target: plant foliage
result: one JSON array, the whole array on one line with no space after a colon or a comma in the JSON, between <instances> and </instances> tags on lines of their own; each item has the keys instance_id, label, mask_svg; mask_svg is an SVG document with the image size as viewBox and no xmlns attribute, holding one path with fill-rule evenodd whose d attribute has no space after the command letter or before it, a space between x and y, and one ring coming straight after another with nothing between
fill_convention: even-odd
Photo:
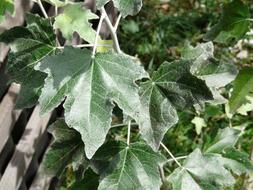
<instances>
[{"instance_id":1,"label":"plant foliage","mask_svg":"<svg viewBox=\"0 0 253 190\"><path fill-rule=\"evenodd\" d=\"M248 154L238 149L236 145L240 137L246 134L245 127L234 127L230 117L229 122L221 123L209 134L211 118L215 116L219 119L224 117L223 110L224 104L228 102L231 114L236 115L238 109L251 97L253 90L253 72L252 67L239 66L239 72L233 61L225 62L214 49L222 48L216 42L228 45L234 44L244 37L249 30L250 24L250 10L248 5L240 0L233 0L224 4L222 11L221 19L206 33L204 38L214 42L198 43L195 47L187 43L179 51L181 55L165 60L153 67L154 58L148 68L143 66L139 58L125 54L121 51L117 34L117 29L121 16L119 15L115 25L110 19L105 9L109 0L96 0L96 6L101 14L95 14L84 6L83 2L51 0L44 1L63 11L52 18L44 18L30 13L26 13L26 27L13 27L0 35L0 41L9 45L11 49L8 57L7 72L11 76L11 81L21 84L21 91L15 107L21 109L31 107L39 103L42 116L60 106L64 109L64 118L58 120L48 128L53 137L52 142L43 159L43 174L51 176L63 177L69 170L73 171L74 179L67 189L153 190L165 189L182 190L208 190L225 189L233 186L237 180L237 176L253 172L253 166ZM163 143L163 139L168 137L169 132L183 126L184 130L193 123L196 127L196 132L199 137L186 152L187 156L175 158L171 152ZM112 0L113 5L123 17L136 15L142 7L142 0ZM104 23L112 36L113 48L102 39L104 35L100 35ZM139 26L133 20L128 25L124 25L123 29L134 33L139 31ZM10 5L11 1L1 1L0 15L13 9ZM82 40L80 45L73 45L69 43L77 34ZM190 112L192 117L182 124L181 117L185 111ZM182 146L182 141L171 139L175 145ZM48 17L39 1L34 1L39 4L45 17ZM127 125L127 132L118 129ZM232 95L226 90L233 87ZM165 158L165 152L169 155L172 159ZM180 22L172 26L179 27ZM66 46L60 46L65 41Z\"/></svg>"}]
</instances>

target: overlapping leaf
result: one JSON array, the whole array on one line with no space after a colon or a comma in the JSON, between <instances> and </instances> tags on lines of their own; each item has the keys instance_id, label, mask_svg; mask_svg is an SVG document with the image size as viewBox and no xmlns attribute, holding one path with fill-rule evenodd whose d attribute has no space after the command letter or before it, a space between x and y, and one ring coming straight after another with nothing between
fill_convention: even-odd
<instances>
[{"instance_id":1,"label":"overlapping leaf","mask_svg":"<svg viewBox=\"0 0 253 190\"><path fill-rule=\"evenodd\" d=\"M246 154L235 149L235 145L241 133L241 131L231 128L220 129L217 135L214 139L212 143L208 146L205 152L211 154L211 153L218 154L219 154L223 157L220 159L220 163L224 165L224 166L240 176L242 173L251 172L253 171L253 165L251 161L249 159L249 155Z\"/></svg>"},{"instance_id":2,"label":"overlapping leaf","mask_svg":"<svg viewBox=\"0 0 253 190\"><path fill-rule=\"evenodd\" d=\"M121 13L123 17L126 17L128 15L132 15L132 16L137 14L140 10L142 6L142 0L112 0L114 4L114 5ZM98 8L100 8L110 1L111 0L97 0L96 3Z\"/></svg>"},{"instance_id":3,"label":"overlapping leaf","mask_svg":"<svg viewBox=\"0 0 253 190\"><path fill-rule=\"evenodd\" d=\"M195 47L193 47L189 45L183 50L182 55L182 59L192 61L191 72L195 75L204 80L212 92L214 98L215 99L210 102L217 104L226 103L227 101L224 97L220 95L219 90L221 88L232 82L235 78L237 74L237 70L235 66L229 63L225 64L224 63L222 64L217 61L214 57L214 47L212 42L210 42L206 43L200 44Z\"/></svg>"},{"instance_id":4,"label":"overlapping leaf","mask_svg":"<svg viewBox=\"0 0 253 190\"><path fill-rule=\"evenodd\" d=\"M52 176L60 176L63 171L68 164L72 164L74 170L78 169L80 165L85 165L86 168L88 164L88 162L85 157L85 155L83 151L84 147L80 134L76 131L72 129L69 128L64 121L65 120L60 119L50 126L49 130L50 132L53 136L53 141L50 147L46 153L43 160L43 168L46 174Z\"/></svg>"},{"instance_id":5,"label":"overlapping leaf","mask_svg":"<svg viewBox=\"0 0 253 190\"><path fill-rule=\"evenodd\" d=\"M185 168L178 168L170 175L168 179L173 185L173 190L222 190L226 187L233 185L235 181L229 171L225 169L225 167L220 163L219 159L220 157L208 155L203 155L199 149L197 149L191 153L185 161L183 167Z\"/></svg>"},{"instance_id":6,"label":"overlapping leaf","mask_svg":"<svg viewBox=\"0 0 253 190\"><path fill-rule=\"evenodd\" d=\"M233 0L233 1L229 3L224 5L222 12L222 15L220 20L216 25L212 27L210 31L206 34L205 39L207 40L211 40L219 43L228 44L233 44L237 42L239 40L249 31L250 21L249 22L250 15L248 6L244 4L241 0Z\"/></svg>"},{"instance_id":7,"label":"overlapping leaf","mask_svg":"<svg viewBox=\"0 0 253 190\"><path fill-rule=\"evenodd\" d=\"M212 95L205 82L192 75L190 72L190 63L187 61L177 61L170 63L166 62L161 65L158 70L153 75L151 79L143 83L141 83L140 96L142 107L142 116L144 124L140 125L140 132L145 140L155 149L158 148L163 137L167 130L175 124L176 124L178 120L177 113L175 107L185 108L185 106L189 106L200 103L204 101L212 99Z\"/></svg>"},{"instance_id":8,"label":"overlapping leaf","mask_svg":"<svg viewBox=\"0 0 253 190\"><path fill-rule=\"evenodd\" d=\"M48 112L60 104L63 99L67 97L64 104L66 121L69 126L74 128L81 133L82 139L85 144L85 151L88 158L91 158L95 152L104 142L107 133L111 125L111 115L113 107L113 101L117 103L119 107L123 110L125 114L137 120L139 116L139 104L138 88L134 81L148 76L144 69L130 56L111 53L97 54L93 60L91 57L91 52L87 50L83 50L66 47L62 54L46 58L37 68L37 69L48 74L41 96L39 100L42 109L42 113Z\"/></svg>"},{"instance_id":9,"label":"overlapping leaf","mask_svg":"<svg viewBox=\"0 0 253 190\"><path fill-rule=\"evenodd\" d=\"M8 12L12 14L14 10L14 5L13 0L1 0L0 3L0 23L4 20L4 16L6 12Z\"/></svg>"},{"instance_id":10,"label":"overlapping leaf","mask_svg":"<svg viewBox=\"0 0 253 190\"><path fill-rule=\"evenodd\" d=\"M242 104L246 102L246 96L252 96L253 90L253 68L243 68L239 73L234 82L234 86L233 90L232 95L229 100L229 103L230 111L232 114L236 112L236 111Z\"/></svg>"},{"instance_id":11,"label":"overlapping leaf","mask_svg":"<svg viewBox=\"0 0 253 190\"><path fill-rule=\"evenodd\" d=\"M183 165L183 168L178 168L170 175L168 179L173 185L173 189L178 190L216 190L231 186L235 183L235 179L231 173L231 171L237 175L241 175L242 173L251 172L253 171L253 166L247 154L237 151L234 146L237 141L241 131L236 130L232 128L226 128L219 131L217 135L212 142L207 145L204 153L197 149L189 155Z\"/></svg>"},{"instance_id":12,"label":"overlapping leaf","mask_svg":"<svg viewBox=\"0 0 253 190\"><path fill-rule=\"evenodd\" d=\"M96 31L92 28L92 24L88 21L94 19L98 19L99 17L91 12L90 10L86 9L83 7L83 3L73 3L75 4L70 4L64 7L64 11L55 18L54 28L58 29L59 28L66 39L71 39L73 35L74 32L77 32L80 36L82 38L86 41L92 44L95 42Z\"/></svg>"},{"instance_id":13,"label":"overlapping leaf","mask_svg":"<svg viewBox=\"0 0 253 190\"><path fill-rule=\"evenodd\" d=\"M98 188L100 190L110 189L111 190L116 190L120 189L125 190L133 189L137 190L141 189L150 190L159 190L161 185L160 175L157 167L167 159L158 153L153 151L148 145L141 143L136 143L132 144L128 147L125 143L121 142L109 142L102 146L99 150L95 155L93 159L98 160L110 160L109 164L102 174L101 173L102 178Z\"/></svg>"},{"instance_id":14,"label":"overlapping leaf","mask_svg":"<svg viewBox=\"0 0 253 190\"><path fill-rule=\"evenodd\" d=\"M51 25L48 19L43 19L38 16L30 14L26 14L27 28L21 27L15 27L3 33L0 37L0 41L6 43L10 44L11 48L11 52L8 57L7 73L11 76L11 80L21 84L22 88L17 103L17 107L21 108L33 106L37 101L46 76L45 74L34 70L33 67L45 57L48 55L55 53L55 36Z\"/></svg>"}]
</instances>

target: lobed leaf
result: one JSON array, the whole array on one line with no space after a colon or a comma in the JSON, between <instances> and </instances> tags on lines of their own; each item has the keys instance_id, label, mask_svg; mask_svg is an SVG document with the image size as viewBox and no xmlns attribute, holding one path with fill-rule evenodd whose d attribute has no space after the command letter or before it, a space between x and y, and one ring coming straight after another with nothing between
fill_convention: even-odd
<instances>
[{"instance_id":1,"label":"lobed leaf","mask_svg":"<svg viewBox=\"0 0 253 190\"><path fill-rule=\"evenodd\" d=\"M26 14L27 27L15 27L7 31L0 35L0 41L5 43L10 44L11 50L8 57L7 72L11 77L11 80L15 82L20 83L22 87L17 101L16 108L22 108L31 107L36 104L39 96L46 76L44 73L34 70L34 66L37 64L47 56L56 52L56 45L54 32L49 20L48 19L44 19L38 16L30 14Z\"/></svg>"},{"instance_id":2,"label":"lobed leaf","mask_svg":"<svg viewBox=\"0 0 253 190\"><path fill-rule=\"evenodd\" d=\"M167 160L162 155L158 153L153 151L148 145L141 143L134 143L129 146L122 142L109 142L102 146L99 150L95 155L93 159L104 160L108 158L112 157L109 164L102 174L101 173L102 178L99 185L98 190L102 190L106 189L115 190L119 189L126 190L133 189L140 190L138 189L155 190L159 190L161 185L160 174L159 176L158 165ZM112 148L118 151L110 151Z\"/></svg>"},{"instance_id":3,"label":"lobed leaf","mask_svg":"<svg viewBox=\"0 0 253 190\"><path fill-rule=\"evenodd\" d=\"M60 29L65 39L70 39L72 38L74 32L77 32L80 36L82 38L86 41L92 44L94 44L96 35L96 31L92 28L92 24L88 21L95 19L98 19L99 17L91 12L90 10L86 9L83 7L83 3L73 3L75 4L70 4L64 7L64 11L55 18L54 28L56 29Z\"/></svg>"},{"instance_id":4,"label":"lobed leaf","mask_svg":"<svg viewBox=\"0 0 253 190\"><path fill-rule=\"evenodd\" d=\"M68 125L80 132L85 145L85 151L88 158L91 158L96 151L104 142L106 136L111 126L111 117L114 101L123 110L125 114L130 116L138 121L139 114L139 104L138 87L135 83L135 81L148 76L144 69L132 57L124 55L112 53L98 53L93 60L91 57L91 52L87 50L83 50L66 47L63 53L58 55L48 57L42 61L42 63L35 68L48 74L39 101L41 105L41 112L45 113L56 107L66 98L64 104L66 121Z\"/></svg>"}]
</instances>

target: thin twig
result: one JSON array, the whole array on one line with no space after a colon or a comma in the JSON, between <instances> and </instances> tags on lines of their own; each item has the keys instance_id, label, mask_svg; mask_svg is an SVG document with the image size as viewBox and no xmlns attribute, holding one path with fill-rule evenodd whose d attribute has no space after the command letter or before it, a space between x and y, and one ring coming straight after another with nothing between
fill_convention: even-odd
<instances>
[{"instance_id":1,"label":"thin twig","mask_svg":"<svg viewBox=\"0 0 253 190\"><path fill-rule=\"evenodd\" d=\"M105 17L105 15L103 12L102 15L101 15L97 29L95 40L95 42L92 53L92 56L94 59L96 51L98 43L99 36L103 21Z\"/></svg>"},{"instance_id":2,"label":"thin twig","mask_svg":"<svg viewBox=\"0 0 253 190\"><path fill-rule=\"evenodd\" d=\"M131 129L131 120L129 120L128 123L128 127L127 140L127 145L129 146L130 145L130 141Z\"/></svg>"},{"instance_id":3,"label":"thin twig","mask_svg":"<svg viewBox=\"0 0 253 190\"><path fill-rule=\"evenodd\" d=\"M179 167L184 168L182 166L174 156L166 146L161 142L160 145L161 143L161 145L170 156L176 163Z\"/></svg>"},{"instance_id":4,"label":"thin twig","mask_svg":"<svg viewBox=\"0 0 253 190\"><path fill-rule=\"evenodd\" d=\"M122 15L120 13L119 15L114 26L114 32L116 32L118 28Z\"/></svg>"},{"instance_id":5,"label":"thin twig","mask_svg":"<svg viewBox=\"0 0 253 190\"><path fill-rule=\"evenodd\" d=\"M176 160L180 160L185 159L189 156L178 156L180 157L175 157ZM173 157L172 159L168 159L164 164L166 164L174 161Z\"/></svg>"},{"instance_id":6,"label":"thin twig","mask_svg":"<svg viewBox=\"0 0 253 190\"><path fill-rule=\"evenodd\" d=\"M106 15L105 16L105 21L110 31L112 38L112 39L114 43L114 47L116 52L118 53L122 53L120 48L118 38L116 32L115 33L114 28L103 6L101 9L102 14Z\"/></svg>"},{"instance_id":7,"label":"thin twig","mask_svg":"<svg viewBox=\"0 0 253 190\"><path fill-rule=\"evenodd\" d=\"M35 2L37 2L45 18L48 18L47 12L45 10L41 1L42 0L38 0Z\"/></svg>"}]
</instances>

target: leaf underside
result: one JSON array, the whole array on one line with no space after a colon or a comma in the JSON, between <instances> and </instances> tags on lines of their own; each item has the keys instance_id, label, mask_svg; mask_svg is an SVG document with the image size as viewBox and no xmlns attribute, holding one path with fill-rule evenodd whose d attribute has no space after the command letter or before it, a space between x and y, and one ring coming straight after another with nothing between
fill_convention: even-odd
<instances>
[{"instance_id":1,"label":"leaf underside","mask_svg":"<svg viewBox=\"0 0 253 190\"><path fill-rule=\"evenodd\" d=\"M64 7L64 12L56 16L54 26L55 29L60 29L65 39L71 39L73 35L74 32L77 32L80 36L80 37L91 44L95 44L96 31L92 28L92 24L88 21L100 18L95 14L94 14L89 10L84 8L82 3L77 3L73 4L70 4Z\"/></svg>"}]
</instances>

